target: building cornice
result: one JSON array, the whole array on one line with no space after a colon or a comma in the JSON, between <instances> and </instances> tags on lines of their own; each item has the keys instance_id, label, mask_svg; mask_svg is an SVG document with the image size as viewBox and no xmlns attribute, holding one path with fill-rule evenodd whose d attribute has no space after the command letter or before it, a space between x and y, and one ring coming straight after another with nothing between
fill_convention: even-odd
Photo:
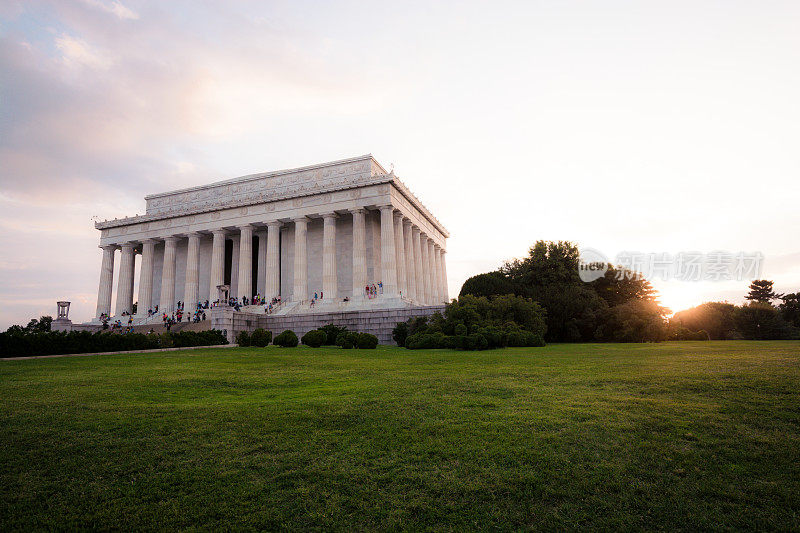
<instances>
[{"instance_id":1,"label":"building cornice","mask_svg":"<svg viewBox=\"0 0 800 533\"><path fill-rule=\"evenodd\" d=\"M386 183L392 184L402 196L420 212L444 237L450 237L446 229L394 173L389 173L369 154L362 156L298 168L249 175L209 184L145 196L149 211L143 215L96 222L94 227L100 230L223 210L232 208L263 204ZM334 176L308 179L309 175L315 171L367 162L371 165L351 174L339 172ZM277 182L275 187L257 187L259 179L268 184L267 179ZM193 203L181 201L181 197L192 197ZM240 197L231 198L230 188ZM381 173L371 174L376 169ZM159 203L166 204L159 208Z\"/></svg>"}]
</instances>

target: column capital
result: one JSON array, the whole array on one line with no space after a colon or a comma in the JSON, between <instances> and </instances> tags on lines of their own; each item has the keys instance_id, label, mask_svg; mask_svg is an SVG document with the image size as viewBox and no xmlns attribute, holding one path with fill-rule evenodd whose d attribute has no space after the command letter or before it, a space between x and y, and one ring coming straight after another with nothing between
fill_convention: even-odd
<instances>
[{"instance_id":1,"label":"column capital","mask_svg":"<svg viewBox=\"0 0 800 533\"><path fill-rule=\"evenodd\" d=\"M438 250L441 250L442 249L440 245L434 242L434 248Z\"/></svg>"},{"instance_id":2,"label":"column capital","mask_svg":"<svg viewBox=\"0 0 800 533\"><path fill-rule=\"evenodd\" d=\"M338 218L338 214L334 212L325 212L320 214L323 218L324 219L333 219Z\"/></svg>"},{"instance_id":3,"label":"column capital","mask_svg":"<svg viewBox=\"0 0 800 533\"><path fill-rule=\"evenodd\" d=\"M195 237L200 237L203 235L199 232L195 231L194 232L190 232L186 233L186 237L188 238Z\"/></svg>"},{"instance_id":4,"label":"column capital","mask_svg":"<svg viewBox=\"0 0 800 533\"><path fill-rule=\"evenodd\" d=\"M395 218L399 219L399 220L402 224L403 220L404 222L405 216L401 211L398 210L394 212L394 214Z\"/></svg>"},{"instance_id":5,"label":"column capital","mask_svg":"<svg viewBox=\"0 0 800 533\"><path fill-rule=\"evenodd\" d=\"M299 222L308 222L309 220L309 218L308 217L303 215L303 216L292 217L291 220L296 223Z\"/></svg>"},{"instance_id":6,"label":"column capital","mask_svg":"<svg viewBox=\"0 0 800 533\"><path fill-rule=\"evenodd\" d=\"M111 251L116 251L119 247L119 245L115 244L110 244L108 245L99 245L98 247L103 250L106 251L106 250Z\"/></svg>"},{"instance_id":7,"label":"column capital","mask_svg":"<svg viewBox=\"0 0 800 533\"><path fill-rule=\"evenodd\" d=\"M142 244L154 244L158 242L158 240L154 238L146 238L141 241Z\"/></svg>"},{"instance_id":8,"label":"column capital","mask_svg":"<svg viewBox=\"0 0 800 533\"><path fill-rule=\"evenodd\" d=\"M384 205L379 205L377 206L380 211L384 211L389 210L394 211L394 206L390 204L382 204Z\"/></svg>"},{"instance_id":9,"label":"column capital","mask_svg":"<svg viewBox=\"0 0 800 533\"><path fill-rule=\"evenodd\" d=\"M355 208L349 209L349 212L353 214L361 214L365 213L366 209L364 208L358 207L360 208Z\"/></svg>"},{"instance_id":10,"label":"column capital","mask_svg":"<svg viewBox=\"0 0 800 533\"><path fill-rule=\"evenodd\" d=\"M180 238L179 237L174 235L172 235L164 237L164 242L167 243L174 244L172 243L177 243Z\"/></svg>"},{"instance_id":11,"label":"column capital","mask_svg":"<svg viewBox=\"0 0 800 533\"><path fill-rule=\"evenodd\" d=\"M282 226L282 222L281 222L277 220L271 220L273 221L269 221L266 223L268 227L276 227L280 228Z\"/></svg>"},{"instance_id":12,"label":"column capital","mask_svg":"<svg viewBox=\"0 0 800 533\"><path fill-rule=\"evenodd\" d=\"M406 226L411 227L413 224L413 222L409 219L406 217L404 217L402 221L404 226Z\"/></svg>"},{"instance_id":13,"label":"column capital","mask_svg":"<svg viewBox=\"0 0 800 533\"><path fill-rule=\"evenodd\" d=\"M120 246L123 251L132 250L134 249L137 244L136 242L125 242L120 245Z\"/></svg>"},{"instance_id":14,"label":"column capital","mask_svg":"<svg viewBox=\"0 0 800 533\"><path fill-rule=\"evenodd\" d=\"M246 230L251 229L249 230L253 230L256 228L252 225L254 224L247 223L239 226L237 227L241 230Z\"/></svg>"},{"instance_id":15,"label":"column capital","mask_svg":"<svg viewBox=\"0 0 800 533\"><path fill-rule=\"evenodd\" d=\"M217 229L212 230L212 234L215 235L220 235L225 236L227 235L227 231L225 229L219 228Z\"/></svg>"}]
</instances>

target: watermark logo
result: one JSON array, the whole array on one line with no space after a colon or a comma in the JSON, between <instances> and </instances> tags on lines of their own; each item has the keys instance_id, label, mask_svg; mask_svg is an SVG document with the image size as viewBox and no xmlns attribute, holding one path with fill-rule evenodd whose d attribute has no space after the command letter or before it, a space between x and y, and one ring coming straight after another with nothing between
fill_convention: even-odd
<instances>
[{"instance_id":1,"label":"watermark logo","mask_svg":"<svg viewBox=\"0 0 800 533\"><path fill-rule=\"evenodd\" d=\"M580 279L586 282L592 282L604 276L608 269L609 262L615 265L617 279L631 279L639 276L649 280L658 278L662 280L695 281L726 281L731 280L740 281L757 279L761 276L763 257L762 252L740 252L714 251L706 253L693 251L681 252L675 254L665 253L621 252L610 262L604 254L594 249L586 248L580 250L578 271Z\"/></svg>"},{"instance_id":2,"label":"watermark logo","mask_svg":"<svg viewBox=\"0 0 800 533\"><path fill-rule=\"evenodd\" d=\"M588 283L604 277L608 269L608 258L601 252L591 248L584 248L579 251L579 258L578 273L581 280Z\"/></svg>"}]
</instances>

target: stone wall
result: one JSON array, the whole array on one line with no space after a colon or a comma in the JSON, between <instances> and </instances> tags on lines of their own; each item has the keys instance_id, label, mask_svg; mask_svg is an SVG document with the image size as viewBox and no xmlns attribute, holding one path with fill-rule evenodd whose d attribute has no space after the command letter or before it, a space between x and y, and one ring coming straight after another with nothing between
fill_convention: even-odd
<instances>
[{"instance_id":1,"label":"stone wall","mask_svg":"<svg viewBox=\"0 0 800 533\"><path fill-rule=\"evenodd\" d=\"M369 333L378 337L380 343L386 345L394 344L392 337L392 331L396 324L418 316L428 316L444 310L444 305L395 309L375 310L278 316L268 315L259 315L234 311L232 308L215 308L211 313L211 328L227 331L228 341L233 342L237 333L244 330L251 332L260 327L271 331L274 336L285 330L292 330L300 337L309 331L328 324L346 327L348 330Z\"/></svg>"}]
</instances>

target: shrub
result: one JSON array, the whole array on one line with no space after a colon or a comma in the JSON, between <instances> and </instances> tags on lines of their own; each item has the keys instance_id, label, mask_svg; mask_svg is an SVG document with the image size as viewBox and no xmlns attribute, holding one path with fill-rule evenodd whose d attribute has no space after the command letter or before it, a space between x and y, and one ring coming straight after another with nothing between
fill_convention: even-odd
<instances>
[{"instance_id":1,"label":"shrub","mask_svg":"<svg viewBox=\"0 0 800 533\"><path fill-rule=\"evenodd\" d=\"M220 331L165 333L160 335L154 334L97 332L93 334L87 331L59 332L27 332L20 328L9 328L8 332L0 333L0 354L11 357L80 353L126 351L191 346L202 346L227 344L227 341Z\"/></svg>"},{"instance_id":2,"label":"shrub","mask_svg":"<svg viewBox=\"0 0 800 533\"><path fill-rule=\"evenodd\" d=\"M318 329L326 334L326 339L323 345L337 345L337 340L338 336L342 333L347 332L347 328L343 327L336 326L332 324L328 324Z\"/></svg>"},{"instance_id":3,"label":"shrub","mask_svg":"<svg viewBox=\"0 0 800 533\"><path fill-rule=\"evenodd\" d=\"M537 334L529 332L526 332L525 337L525 347L542 347L546 344L542 335Z\"/></svg>"},{"instance_id":4,"label":"shrub","mask_svg":"<svg viewBox=\"0 0 800 533\"><path fill-rule=\"evenodd\" d=\"M317 348L321 346L325 343L327 339L327 335L325 331L319 330L312 330L303 335L301 340L303 344L313 348Z\"/></svg>"},{"instance_id":5,"label":"shrub","mask_svg":"<svg viewBox=\"0 0 800 533\"><path fill-rule=\"evenodd\" d=\"M410 349L428 349L445 347L447 337L441 333L416 333L408 337L406 341L406 347Z\"/></svg>"},{"instance_id":6,"label":"shrub","mask_svg":"<svg viewBox=\"0 0 800 533\"><path fill-rule=\"evenodd\" d=\"M344 332L339 334L336 340L336 345L344 349L350 349L354 348L349 332Z\"/></svg>"},{"instance_id":7,"label":"shrub","mask_svg":"<svg viewBox=\"0 0 800 533\"><path fill-rule=\"evenodd\" d=\"M271 331L266 330L263 328L258 328L253 331L250 340L252 346L261 347L265 347L269 345L272 340L272 335Z\"/></svg>"},{"instance_id":8,"label":"shrub","mask_svg":"<svg viewBox=\"0 0 800 533\"><path fill-rule=\"evenodd\" d=\"M297 336L292 330L286 330L274 338L273 344L286 348L291 347L296 347L299 342Z\"/></svg>"},{"instance_id":9,"label":"shrub","mask_svg":"<svg viewBox=\"0 0 800 533\"><path fill-rule=\"evenodd\" d=\"M399 347L403 347L409 334L409 326L407 322L399 322L395 327L392 332L392 337Z\"/></svg>"},{"instance_id":10,"label":"shrub","mask_svg":"<svg viewBox=\"0 0 800 533\"><path fill-rule=\"evenodd\" d=\"M238 333L235 337L236 344L237 344L241 347L249 347L251 344L251 338L249 332L243 330Z\"/></svg>"},{"instance_id":11,"label":"shrub","mask_svg":"<svg viewBox=\"0 0 800 533\"><path fill-rule=\"evenodd\" d=\"M461 323L459 323L455 325L454 330L454 334L460 336L464 336L468 334L468 330L465 324Z\"/></svg>"},{"instance_id":12,"label":"shrub","mask_svg":"<svg viewBox=\"0 0 800 533\"><path fill-rule=\"evenodd\" d=\"M359 349L375 349L378 344L378 338L374 335L366 333L360 333L358 336L358 345L357 343Z\"/></svg>"},{"instance_id":13,"label":"shrub","mask_svg":"<svg viewBox=\"0 0 800 533\"><path fill-rule=\"evenodd\" d=\"M174 346L172 334L168 331L160 335L160 347L165 348L171 348ZM107 350L110 351L112 350Z\"/></svg>"}]
</instances>

